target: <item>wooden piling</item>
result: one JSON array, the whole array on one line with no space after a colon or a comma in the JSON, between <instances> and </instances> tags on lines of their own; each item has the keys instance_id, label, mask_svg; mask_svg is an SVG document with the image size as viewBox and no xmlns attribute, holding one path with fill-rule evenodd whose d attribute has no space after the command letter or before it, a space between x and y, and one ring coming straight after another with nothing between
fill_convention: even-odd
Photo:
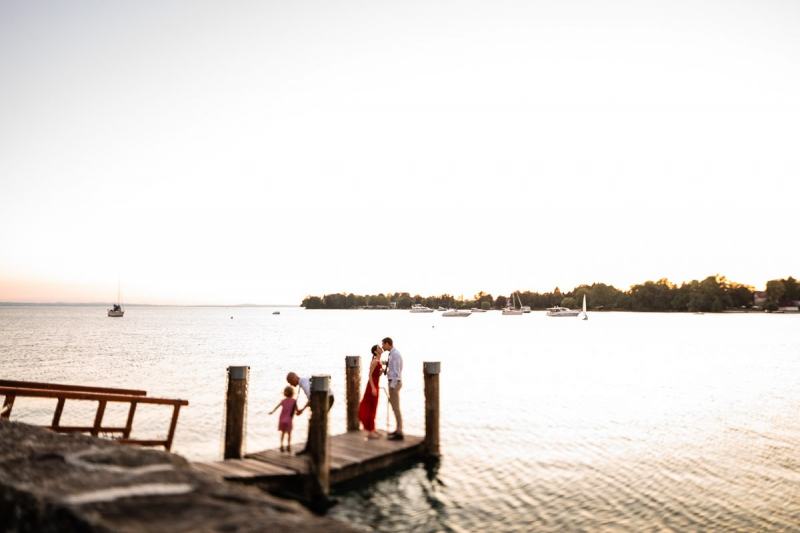
<instances>
[{"instance_id":1,"label":"wooden piling","mask_svg":"<svg viewBox=\"0 0 800 533\"><path fill-rule=\"evenodd\" d=\"M359 422L358 413L359 409L360 375L360 356L345 356L346 376L346 393L347 415L347 431L359 431Z\"/></svg>"},{"instance_id":2,"label":"wooden piling","mask_svg":"<svg viewBox=\"0 0 800 533\"><path fill-rule=\"evenodd\" d=\"M226 400L226 417L224 451L224 459L242 459L245 431L245 417L249 376L249 366L230 366L228 370L228 384Z\"/></svg>"},{"instance_id":3,"label":"wooden piling","mask_svg":"<svg viewBox=\"0 0 800 533\"><path fill-rule=\"evenodd\" d=\"M309 481L307 491L307 496L313 507L320 508L326 508L330 486L330 455L328 433L328 415L330 380L330 375L314 375L311 379L311 397L310 401L311 413L309 435L307 446L309 461Z\"/></svg>"},{"instance_id":4,"label":"wooden piling","mask_svg":"<svg viewBox=\"0 0 800 533\"><path fill-rule=\"evenodd\" d=\"M441 362L423 362L425 405L425 434L424 445L425 453L430 456L437 457L440 455L439 410L439 376L441 368Z\"/></svg>"}]
</instances>

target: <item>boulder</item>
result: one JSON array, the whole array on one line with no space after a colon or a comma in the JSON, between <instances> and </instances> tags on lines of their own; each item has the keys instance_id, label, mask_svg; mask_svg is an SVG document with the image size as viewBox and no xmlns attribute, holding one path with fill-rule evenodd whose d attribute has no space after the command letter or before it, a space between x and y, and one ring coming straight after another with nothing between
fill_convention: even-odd
<instances>
[{"instance_id":1,"label":"boulder","mask_svg":"<svg viewBox=\"0 0 800 533\"><path fill-rule=\"evenodd\" d=\"M15 422L0 421L0 530L26 532L140 532L145 531L212 532L290 531L294 533L317 531L346 532L353 531L350 527L328 518L315 516L297 503L271 496L255 488L223 482L193 469L185 459L175 454L132 446L79 434L58 434L45 429Z\"/></svg>"}]
</instances>

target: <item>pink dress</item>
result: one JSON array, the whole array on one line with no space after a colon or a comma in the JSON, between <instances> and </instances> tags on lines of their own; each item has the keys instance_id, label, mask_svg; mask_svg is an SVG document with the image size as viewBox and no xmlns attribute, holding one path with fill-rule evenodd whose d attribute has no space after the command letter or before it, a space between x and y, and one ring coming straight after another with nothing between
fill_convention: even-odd
<instances>
[{"instance_id":1,"label":"pink dress","mask_svg":"<svg viewBox=\"0 0 800 533\"><path fill-rule=\"evenodd\" d=\"M292 398L286 398L281 402L282 408L279 419L278 431L292 432L292 422L296 407L296 400Z\"/></svg>"}]
</instances>

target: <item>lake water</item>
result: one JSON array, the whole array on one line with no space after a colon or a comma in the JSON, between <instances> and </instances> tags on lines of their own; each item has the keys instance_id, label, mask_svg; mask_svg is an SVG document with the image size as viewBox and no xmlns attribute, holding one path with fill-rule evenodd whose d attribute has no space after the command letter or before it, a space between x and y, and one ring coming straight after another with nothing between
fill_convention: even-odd
<instances>
[{"instance_id":1,"label":"lake water","mask_svg":"<svg viewBox=\"0 0 800 533\"><path fill-rule=\"evenodd\" d=\"M593 313L588 321L545 317L542 313L505 317L494 311L460 319L398 311L309 311L285 307L278 316L267 308L182 308L130 307L123 319L109 319L100 307L0 307L0 378L143 388L152 396L188 398L190 406L182 411L173 450L195 460L220 457L226 366L250 365L247 450L253 451L278 445L277 418L266 414L280 399L286 372L331 374L337 402L331 412L333 433L344 431L344 355L362 355L364 373L369 347L390 335L406 360L402 401L407 434L424 434L422 361L441 361L441 432L443 457L437 469L416 466L340 495L331 515L369 529L388 531L514 531L711 529L786 530L800 527L800 315ZM150 437L165 435L170 409L139 407L133 436ZM52 414L54 401L19 399L12 418L47 424ZM62 424L91 422L93 406L67 403ZM305 437L306 416L295 422L295 439ZM386 407L382 398L377 420L380 430L386 426ZM108 418L123 421L126 412L109 408Z\"/></svg>"}]
</instances>

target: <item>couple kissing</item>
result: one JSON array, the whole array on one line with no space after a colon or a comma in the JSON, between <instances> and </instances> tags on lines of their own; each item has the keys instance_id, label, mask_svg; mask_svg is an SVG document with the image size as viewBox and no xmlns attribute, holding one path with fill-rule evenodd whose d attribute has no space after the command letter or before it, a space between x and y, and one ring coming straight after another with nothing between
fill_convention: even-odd
<instances>
[{"instance_id":1,"label":"couple kissing","mask_svg":"<svg viewBox=\"0 0 800 533\"><path fill-rule=\"evenodd\" d=\"M388 382L389 400L396 422L396 429L387 436L387 440L400 440L404 439L402 417L400 406L400 392L402 385L402 379L403 361L402 356L390 337L385 337L379 345L374 345L371 349L372 357L369 368L367 385L359 407L359 419L363 427L367 432L367 439L373 439L380 438L380 434L376 431L375 420L380 390L380 380L381 374L385 374ZM385 363L381 361L381 356L384 352L388 352L388 359Z\"/></svg>"}]
</instances>

